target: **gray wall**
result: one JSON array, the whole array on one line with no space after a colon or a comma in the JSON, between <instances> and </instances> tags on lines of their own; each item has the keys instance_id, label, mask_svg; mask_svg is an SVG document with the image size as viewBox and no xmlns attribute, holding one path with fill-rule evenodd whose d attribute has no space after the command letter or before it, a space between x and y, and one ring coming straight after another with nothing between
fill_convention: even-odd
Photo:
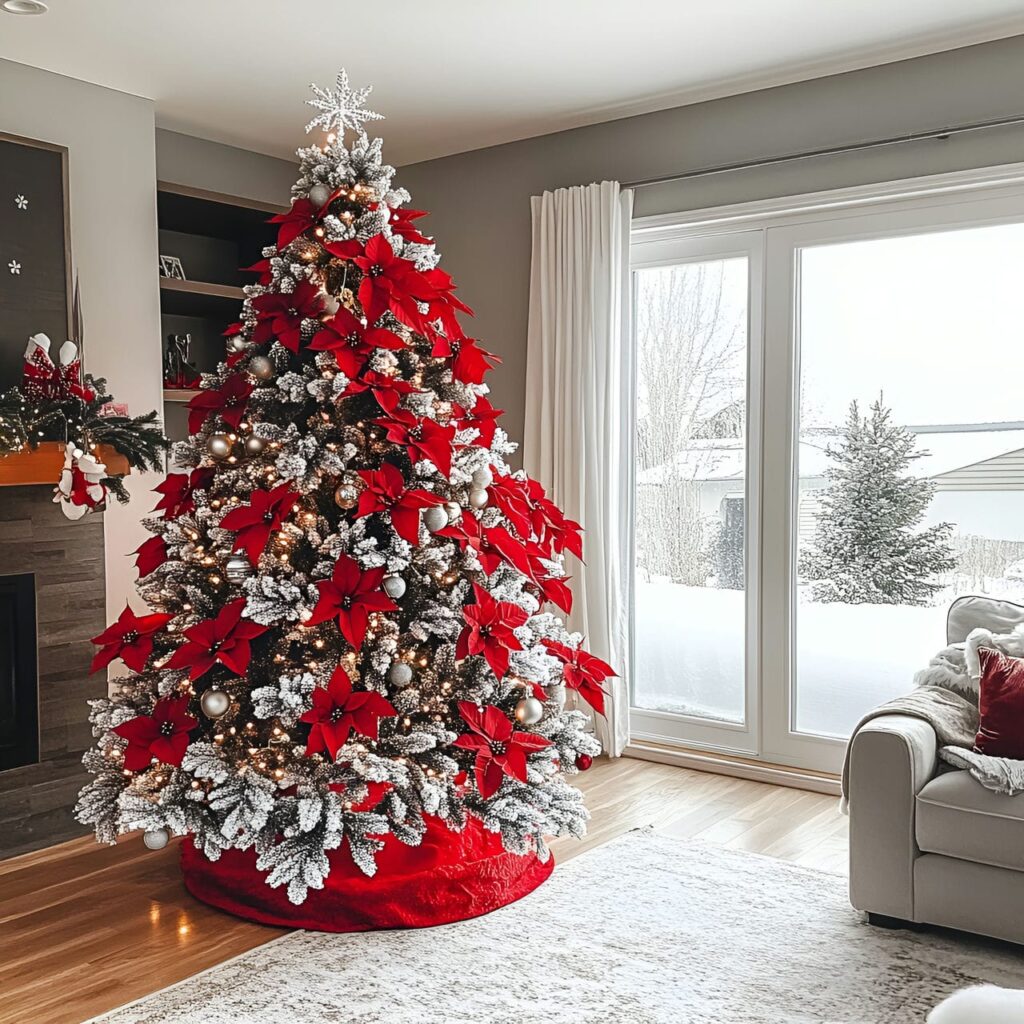
<instances>
[{"instance_id":1,"label":"gray wall","mask_svg":"<svg viewBox=\"0 0 1024 1024\"><path fill-rule=\"evenodd\" d=\"M530 196L551 189L605 179L626 181L714 165L1024 113L1024 35L1005 40L844 74L596 125L407 166L396 180L412 192L414 206L432 211L425 228L436 235L446 268L455 277L461 297L477 311L473 331L505 361L491 377L495 403L506 410L506 424L512 439L522 439L530 249ZM1024 128L968 134L945 142L929 142L643 189L636 194L636 216L767 198L1024 160Z\"/></svg>"},{"instance_id":2,"label":"gray wall","mask_svg":"<svg viewBox=\"0 0 1024 1024\"><path fill-rule=\"evenodd\" d=\"M297 161L288 161L158 128L156 132L156 157L157 177L161 180L285 206L290 201L290 189L297 177Z\"/></svg>"}]
</instances>

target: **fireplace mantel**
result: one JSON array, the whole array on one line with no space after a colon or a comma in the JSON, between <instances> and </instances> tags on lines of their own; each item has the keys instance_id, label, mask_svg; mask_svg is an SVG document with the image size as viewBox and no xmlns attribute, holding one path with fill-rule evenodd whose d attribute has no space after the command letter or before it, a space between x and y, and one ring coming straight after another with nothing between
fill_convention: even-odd
<instances>
[{"instance_id":1,"label":"fireplace mantel","mask_svg":"<svg viewBox=\"0 0 1024 1024\"><path fill-rule=\"evenodd\" d=\"M42 442L34 449L26 448L0 458L0 487L8 486L56 484L64 465L65 445L61 442ZM125 457L109 446L100 445L96 453L100 461L104 463L111 475L127 474L131 470Z\"/></svg>"}]
</instances>

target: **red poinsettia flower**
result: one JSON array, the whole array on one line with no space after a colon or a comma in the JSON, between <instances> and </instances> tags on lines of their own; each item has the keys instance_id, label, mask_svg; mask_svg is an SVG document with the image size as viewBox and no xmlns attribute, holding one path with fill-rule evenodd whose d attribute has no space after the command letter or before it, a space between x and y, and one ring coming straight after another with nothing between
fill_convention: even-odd
<instances>
[{"instance_id":1,"label":"red poinsettia flower","mask_svg":"<svg viewBox=\"0 0 1024 1024\"><path fill-rule=\"evenodd\" d=\"M404 348L405 344L400 337L387 329L367 326L347 308L341 307L331 318L325 321L323 328L314 335L309 347L314 350L333 352L340 371L350 378L356 378L365 364L367 357L375 348L398 349Z\"/></svg>"},{"instance_id":2,"label":"red poinsettia flower","mask_svg":"<svg viewBox=\"0 0 1024 1024\"><path fill-rule=\"evenodd\" d=\"M251 304L257 316L257 323L253 331L252 340L256 345L275 339L294 353L298 353L301 342L301 330L304 320L319 317L324 308L324 296L318 287L307 280L302 280L291 293L266 293L252 299Z\"/></svg>"},{"instance_id":3,"label":"red poinsettia flower","mask_svg":"<svg viewBox=\"0 0 1024 1024\"><path fill-rule=\"evenodd\" d=\"M508 670L510 652L522 650L522 645L513 632L530 618L527 612L517 604L497 601L483 588L474 583L473 587L476 603L463 607L463 617L467 624L457 641L456 656L461 659L471 655L482 654L497 678L501 679Z\"/></svg>"},{"instance_id":4,"label":"red poinsettia flower","mask_svg":"<svg viewBox=\"0 0 1024 1024\"><path fill-rule=\"evenodd\" d=\"M277 247L283 249L316 223L321 208L316 206L307 198L303 197L296 200L288 211L271 217L268 222L279 224Z\"/></svg>"},{"instance_id":5,"label":"red poinsettia flower","mask_svg":"<svg viewBox=\"0 0 1024 1024\"><path fill-rule=\"evenodd\" d=\"M541 593L541 597L544 602L553 602L567 614L572 611L573 595L568 585L570 577L553 574L550 567L538 553L539 548L535 544L529 543L527 549L533 571L531 578L537 585Z\"/></svg>"},{"instance_id":6,"label":"red poinsettia flower","mask_svg":"<svg viewBox=\"0 0 1024 1024\"><path fill-rule=\"evenodd\" d=\"M140 579L146 577L166 561L167 553L167 544L161 536L152 536L140 545L133 553L137 556L135 564Z\"/></svg>"},{"instance_id":7,"label":"red poinsettia flower","mask_svg":"<svg viewBox=\"0 0 1024 1024\"><path fill-rule=\"evenodd\" d=\"M189 474L171 473L153 490L163 496L152 511L164 511L164 519L174 519L195 511L194 492L207 488L213 479L214 471L212 467L203 467L192 470Z\"/></svg>"},{"instance_id":8,"label":"red poinsettia flower","mask_svg":"<svg viewBox=\"0 0 1024 1024\"><path fill-rule=\"evenodd\" d=\"M402 236L407 241L424 244L429 244L431 240L420 232L411 222L427 215L427 211L404 208L391 208L389 222L391 229Z\"/></svg>"},{"instance_id":9,"label":"red poinsettia flower","mask_svg":"<svg viewBox=\"0 0 1024 1024\"><path fill-rule=\"evenodd\" d=\"M269 285L273 279L271 259L268 256L259 260L247 267L242 268L242 272L251 272L259 275L257 280L260 285ZM236 329L231 331L225 331L224 334L235 334L240 333L241 324Z\"/></svg>"},{"instance_id":10,"label":"red poinsettia flower","mask_svg":"<svg viewBox=\"0 0 1024 1024\"><path fill-rule=\"evenodd\" d=\"M488 505L497 508L513 526L521 538L528 539L533 535L533 522L531 516L532 507L525 479L511 475L499 474L495 475L491 484L488 488Z\"/></svg>"},{"instance_id":11,"label":"red poinsettia flower","mask_svg":"<svg viewBox=\"0 0 1024 1024\"><path fill-rule=\"evenodd\" d=\"M246 598L240 598L223 606L216 618L202 621L184 631L186 642L176 650L165 666L169 669L189 668L191 680L198 679L219 662L236 675L244 675L251 658L251 648L250 641L265 632L269 627L241 617L246 603Z\"/></svg>"},{"instance_id":12,"label":"red poinsettia flower","mask_svg":"<svg viewBox=\"0 0 1024 1024\"><path fill-rule=\"evenodd\" d=\"M480 347L476 340L468 338L450 338L438 333L435 338L432 354L434 358L443 357L452 359L452 372L455 379L466 384L482 384L485 376L493 367L501 362L500 358Z\"/></svg>"},{"instance_id":13,"label":"red poinsettia flower","mask_svg":"<svg viewBox=\"0 0 1024 1024\"><path fill-rule=\"evenodd\" d=\"M532 508L530 513L534 523L534 532L545 551L549 553L552 548L559 553L567 551L582 560L582 528L580 524L568 519L556 505L546 497L544 489L537 481L527 477L526 484Z\"/></svg>"},{"instance_id":14,"label":"red poinsettia flower","mask_svg":"<svg viewBox=\"0 0 1024 1024\"><path fill-rule=\"evenodd\" d=\"M306 747L307 756L326 750L332 761L337 757L338 750L344 746L353 730L359 735L377 740L380 718L394 716L398 712L388 700L376 692L364 690L354 691L348 674L340 665L334 671L326 687L318 687L312 691L312 708L301 716L299 720L312 725Z\"/></svg>"},{"instance_id":15,"label":"red poinsettia flower","mask_svg":"<svg viewBox=\"0 0 1024 1024\"><path fill-rule=\"evenodd\" d=\"M359 650L365 637L370 613L374 611L386 611L397 610L397 606L380 588L387 569L382 567L363 571L357 562L347 554L342 554L335 564L331 579L318 582L319 599L311 617L304 625L311 626L336 618L341 632L355 650Z\"/></svg>"},{"instance_id":16,"label":"red poinsettia flower","mask_svg":"<svg viewBox=\"0 0 1024 1024\"><path fill-rule=\"evenodd\" d=\"M354 257L354 262L364 274L358 290L358 297L369 322L374 323L388 309L402 322L415 329L421 329L424 320L417 306L417 301L429 301L437 296L423 272L417 270L412 262L396 255L387 239L382 235L376 235L366 243L363 253Z\"/></svg>"},{"instance_id":17,"label":"red poinsettia flower","mask_svg":"<svg viewBox=\"0 0 1024 1024\"><path fill-rule=\"evenodd\" d=\"M430 460L444 477L449 477L451 470L452 449L456 428L452 425L443 425L432 419L416 417L411 411L398 407L397 396L379 394L378 399L389 415L376 419L376 423L385 427L388 440L406 446L410 460L415 463L425 458Z\"/></svg>"},{"instance_id":18,"label":"red poinsettia flower","mask_svg":"<svg viewBox=\"0 0 1024 1024\"><path fill-rule=\"evenodd\" d=\"M136 672L142 671L153 650L153 635L174 617L170 614L156 613L137 616L127 604L116 622L90 641L101 648L93 658L90 671L96 671L107 666L119 656L126 666Z\"/></svg>"},{"instance_id":19,"label":"red poinsettia flower","mask_svg":"<svg viewBox=\"0 0 1024 1024\"><path fill-rule=\"evenodd\" d=\"M563 663L563 678L566 686L578 692L599 713L604 714L604 706L605 692L601 684L608 678L617 675L607 663L580 648L574 648L545 638L542 643L549 653Z\"/></svg>"},{"instance_id":20,"label":"red poinsettia flower","mask_svg":"<svg viewBox=\"0 0 1024 1024\"><path fill-rule=\"evenodd\" d=\"M469 701L459 702L459 713L472 730L458 737L453 746L476 753L474 770L478 791L483 799L487 799L498 791L506 774L525 783L527 779L527 755L551 745L551 740L536 734L514 729L512 722L497 706L489 705L481 708Z\"/></svg>"},{"instance_id":21,"label":"red poinsettia flower","mask_svg":"<svg viewBox=\"0 0 1024 1024\"><path fill-rule=\"evenodd\" d=\"M244 550L251 564L256 566L272 533L279 529L298 497L297 493L290 491L290 483L286 482L269 491L258 489L250 493L250 504L232 509L220 521L221 528L236 532L233 551Z\"/></svg>"},{"instance_id":22,"label":"red poinsettia flower","mask_svg":"<svg viewBox=\"0 0 1024 1024\"><path fill-rule=\"evenodd\" d=\"M458 311L473 316L473 310L454 295L455 289L454 281L448 273L437 267L423 273L424 280L433 289L434 297L428 300L428 312L423 319L428 325L435 320L440 322L448 339L460 339L464 337L462 329L455 314Z\"/></svg>"},{"instance_id":23,"label":"red poinsettia flower","mask_svg":"<svg viewBox=\"0 0 1024 1024\"><path fill-rule=\"evenodd\" d=\"M159 762L175 766L180 765L188 746L189 732L198 726L198 721L187 713L189 701L188 695L163 697L155 703L151 716L138 716L115 727L112 731L129 742L124 754L124 768L130 771L138 771L147 768L154 758Z\"/></svg>"},{"instance_id":24,"label":"red poinsettia flower","mask_svg":"<svg viewBox=\"0 0 1024 1024\"><path fill-rule=\"evenodd\" d=\"M253 389L253 385L244 374L236 373L229 377L219 389L213 388L202 390L188 403L189 413L188 425L190 433L196 434L210 415L219 415L226 425L232 429L237 430L244 416L247 403Z\"/></svg>"},{"instance_id":25,"label":"red poinsettia flower","mask_svg":"<svg viewBox=\"0 0 1024 1024\"><path fill-rule=\"evenodd\" d=\"M419 542L420 511L424 508L445 502L442 497L422 489L406 489L401 472L392 464L384 463L379 470L363 470L358 473L367 485L360 494L356 518L361 518L371 514L387 511L390 515L392 525L399 536L414 546Z\"/></svg>"},{"instance_id":26,"label":"red poinsettia flower","mask_svg":"<svg viewBox=\"0 0 1024 1024\"><path fill-rule=\"evenodd\" d=\"M472 443L477 446L489 449L493 443L497 422L505 410L495 409L488 399L483 396L478 396L473 408L469 411L458 405L454 405L454 411L458 421L457 426L459 430L474 428L478 430L478 435Z\"/></svg>"}]
</instances>

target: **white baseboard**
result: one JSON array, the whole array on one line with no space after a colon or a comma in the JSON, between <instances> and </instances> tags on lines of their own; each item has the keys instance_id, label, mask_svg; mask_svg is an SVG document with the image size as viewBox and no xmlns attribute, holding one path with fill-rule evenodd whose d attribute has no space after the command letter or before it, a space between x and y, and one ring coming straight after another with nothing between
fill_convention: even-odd
<instances>
[{"instance_id":1,"label":"white baseboard","mask_svg":"<svg viewBox=\"0 0 1024 1024\"><path fill-rule=\"evenodd\" d=\"M681 748L644 743L630 743L622 754L628 757L750 780L816 792L839 797L841 789L838 777L770 764L764 764Z\"/></svg>"}]
</instances>

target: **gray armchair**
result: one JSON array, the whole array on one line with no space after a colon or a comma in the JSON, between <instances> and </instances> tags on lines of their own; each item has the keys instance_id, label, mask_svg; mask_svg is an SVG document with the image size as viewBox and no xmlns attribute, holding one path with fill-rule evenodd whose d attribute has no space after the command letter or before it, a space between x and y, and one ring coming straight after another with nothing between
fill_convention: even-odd
<instances>
[{"instance_id":1,"label":"gray armchair","mask_svg":"<svg viewBox=\"0 0 1024 1024\"><path fill-rule=\"evenodd\" d=\"M872 923L893 928L933 923L1024 944L1024 794L1010 797L987 791L964 771L938 772L936 733L926 721L895 713L874 718L858 731L851 743L848 790L850 821L850 897L854 907L865 912ZM947 623L947 643L962 642L973 627L983 626L995 632L1007 632L1024 620L1024 606L971 596L953 603Z\"/></svg>"}]
</instances>

